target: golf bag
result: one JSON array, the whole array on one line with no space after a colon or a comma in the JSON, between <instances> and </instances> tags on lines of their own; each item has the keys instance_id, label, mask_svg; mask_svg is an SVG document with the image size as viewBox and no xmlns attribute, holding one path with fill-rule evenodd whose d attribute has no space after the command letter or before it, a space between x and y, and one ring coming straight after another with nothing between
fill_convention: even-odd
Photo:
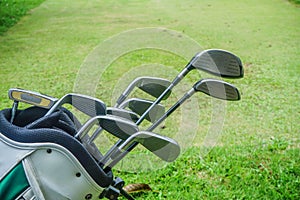
<instances>
[{"instance_id":1,"label":"golf bag","mask_svg":"<svg viewBox=\"0 0 300 200\"><path fill-rule=\"evenodd\" d=\"M31 107L24 110L17 110L13 123L10 122L11 116L11 109L5 109L0 112L0 200L31 200L35 199L42 200L44 199L49 200L53 199L57 200L72 199L72 200L97 199L108 196L105 192L109 186L114 183L113 176L111 171L105 172L99 165L96 160L79 140L74 138L74 136L80 125L78 121L68 109L61 108L50 115L45 116L47 110L39 107ZM115 199L112 194L110 199Z\"/></svg>"}]
</instances>

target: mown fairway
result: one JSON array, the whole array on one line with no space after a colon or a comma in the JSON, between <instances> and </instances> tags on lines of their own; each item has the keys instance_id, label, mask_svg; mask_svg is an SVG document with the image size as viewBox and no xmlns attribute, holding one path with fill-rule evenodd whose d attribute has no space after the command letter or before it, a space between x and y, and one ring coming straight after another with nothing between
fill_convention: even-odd
<instances>
[{"instance_id":1,"label":"mown fairway","mask_svg":"<svg viewBox=\"0 0 300 200\"><path fill-rule=\"evenodd\" d=\"M237 80L227 80L236 85L242 93L242 100L238 102L229 102L226 106L226 112L222 135L217 144L203 159L198 158L203 139L211 124L211 102L209 98L199 95L192 98L198 101L200 116L197 126L187 124L181 137L196 129L199 133L188 147L178 159L163 169L131 173L115 171L116 175L121 177L128 183L148 183L154 191L136 194L141 199L300 199L300 181L300 92L299 88L300 84L300 7L283 0L270 1L266 0L237 1L233 0L219 1L203 0L199 1L191 0L182 1L176 0L138 0L132 1L86 0L46 0L0 37L0 109L11 107L12 103L7 96L8 88L19 87L37 91L58 97L73 91L79 69L85 59L99 44L116 34L137 28L154 27L163 27L177 32L194 40L204 49L214 48L230 50L242 58L245 69L245 78ZM148 66L157 63L179 72L189 60L169 52L155 49L139 49L118 57L103 73L100 80L92 84L98 86L95 95L109 105L113 105L112 92L125 74L134 71L135 67L145 66L145 70L139 70L132 76L155 75L173 80L174 73L161 73ZM177 113L165 123L165 129L159 128L155 132L170 135L177 131L177 125L181 118L181 111ZM200 77L195 72L187 78L186 83L190 87ZM170 106L183 91L179 90L166 105ZM133 39L125 42L129 44L137 42ZM198 108L187 107L186 110L197 110ZM202 77L213 77L202 73ZM121 87L126 88L127 82Z\"/></svg>"}]
</instances>

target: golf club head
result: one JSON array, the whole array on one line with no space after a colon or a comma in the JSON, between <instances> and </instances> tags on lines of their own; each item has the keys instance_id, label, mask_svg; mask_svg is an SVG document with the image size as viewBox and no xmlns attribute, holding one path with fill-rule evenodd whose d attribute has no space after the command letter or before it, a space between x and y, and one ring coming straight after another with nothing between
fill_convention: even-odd
<instances>
[{"instance_id":1,"label":"golf club head","mask_svg":"<svg viewBox=\"0 0 300 200\"><path fill-rule=\"evenodd\" d=\"M75 136L75 137L80 139L84 137L90 130L95 124L97 124L103 129L118 138L124 140L128 139L130 136L139 131L137 125L133 122L120 117L110 115L103 115L101 116L96 116L87 121L78 132Z\"/></svg>"},{"instance_id":2,"label":"golf club head","mask_svg":"<svg viewBox=\"0 0 300 200\"><path fill-rule=\"evenodd\" d=\"M153 104L153 101L142 99L136 98L132 98L125 101L121 104L121 107L127 107L133 111L141 116L142 116L147 109ZM164 113L165 112L165 108L164 106L160 104L156 104L151 110L145 117L145 119L152 123L153 123L159 119Z\"/></svg>"},{"instance_id":3,"label":"golf club head","mask_svg":"<svg viewBox=\"0 0 300 200\"><path fill-rule=\"evenodd\" d=\"M195 56L190 63L191 65L191 69L198 69L214 75L220 76L226 78L242 78L244 74L243 67L242 63L239 57L238 57L232 53L224 50L218 49L210 49L201 52L196 55Z\"/></svg>"},{"instance_id":4,"label":"golf club head","mask_svg":"<svg viewBox=\"0 0 300 200\"><path fill-rule=\"evenodd\" d=\"M134 142L137 142L141 144L147 149L163 160L168 162L172 162L173 161L179 156L180 152L180 147L178 143L174 140L170 138L156 134L152 132L146 131L141 131L136 133L131 136L119 147L119 151L121 151L125 149L129 146Z\"/></svg>"},{"instance_id":5,"label":"golf club head","mask_svg":"<svg viewBox=\"0 0 300 200\"><path fill-rule=\"evenodd\" d=\"M80 111L91 117L93 117L99 115L105 115L106 113L106 105L100 100L96 98L80 94L69 93L71 94L67 94L60 99L60 100L56 102L46 114L46 116L49 115L62 106L62 105L67 103L71 105Z\"/></svg>"},{"instance_id":6,"label":"golf club head","mask_svg":"<svg viewBox=\"0 0 300 200\"><path fill-rule=\"evenodd\" d=\"M202 92L210 96L220 99L224 100L235 101L240 100L240 94L237 88L233 85L224 81L212 79L203 79L199 81L193 86L193 90Z\"/></svg>"},{"instance_id":7,"label":"golf club head","mask_svg":"<svg viewBox=\"0 0 300 200\"><path fill-rule=\"evenodd\" d=\"M59 99L49 96L36 92L28 90L26 90L18 88L12 88L8 90L8 95L10 99L15 101L27 103L29 104L43 108L50 109L58 100Z\"/></svg>"},{"instance_id":8,"label":"golf club head","mask_svg":"<svg viewBox=\"0 0 300 200\"><path fill-rule=\"evenodd\" d=\"M154 97L157 98L166 90L171 83L170 81L165 79L154 77L139 77L137 83L138 81L138 83L137 87ZM165 97L164 95L164 100L168 98L170 96L171 92L169 92Z\"/></svg>"},{"instance_id":9,"label":"golf club head","mask_svg":"<svg viewBox=\"0 0 300 200\"><path fill-rule=\"evenodd\" d=\"M130 84L117 100L116 105L118 105L122 103L128 96L130 93L134 88L135 87L137 87L143 91L156 98L158 98L167 88L171 83L170 81L162 78L152 77L142 76L144 77L139 77L137 78L133 81ZM167 99L170 96L171 92L171 91L166 94L163 99Z\"/></svg>"},{"instance_id":10,"label":"golf club head","mask_svg":"<svg viewBox=\"0 0 300 200\"><path fill-rule=\"evenodd\" d=\"M112 107L108 107L107 110L107 114L116 116L124 118L134 122L136 122L139 118L138 114L136 114L136 113L125 109Z\"/></svg>"}]
</instances>

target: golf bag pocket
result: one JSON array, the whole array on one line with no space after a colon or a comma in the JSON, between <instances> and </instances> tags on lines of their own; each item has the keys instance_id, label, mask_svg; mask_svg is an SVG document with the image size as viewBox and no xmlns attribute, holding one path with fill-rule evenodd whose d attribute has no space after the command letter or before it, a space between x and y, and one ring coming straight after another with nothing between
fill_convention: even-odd
<instances>
[{"instance_id":1,"label":"golf bag pocket","mask_svg":"<svg viewBox=\"0 0 300 200\"><path fill-rule=\"evenodd\" d=\"M43 116L44 111L38 112L39 108L32 108L22 111L18 110L14 122L10 123L10 117L11 109L7 109L0 111L0 200L31 199L54 199L58 199L62 200L67 199L77 200L86 199L98 199L100 193L112 183L113 176L111 172L106 173L86 149L82 143L73 137L77 130L77 126L69 113L64 110L60 110L46 117Z\"/></svg>"},{"instance_id":2,"label":"golf bag pocket","mask_svg":"<svg viewBox=\"0 0 300 200\"><path fill-rule=\"evenodd\" d=\"M29 198L34 197L34 196L32 192L28 192L30 191L30 186L27 179L22 163L20 163L15 166L1 179L0 186L0 198L3 199L20 199L21 196L25 196L27 197L32 196ZM28 198L23 198L26 199Z\"/></svg>"}]
</instances>

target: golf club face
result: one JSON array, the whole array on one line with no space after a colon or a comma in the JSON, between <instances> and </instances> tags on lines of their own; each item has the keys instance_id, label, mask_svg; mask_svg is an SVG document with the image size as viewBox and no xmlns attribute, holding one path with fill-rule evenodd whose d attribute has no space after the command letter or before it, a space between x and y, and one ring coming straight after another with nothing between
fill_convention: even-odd
<instances>
[{"instance_id":1,"label":"golf club face","mask_svg":"<svg viewBox=\"0 0 300 200\"><path fill-rule=\"evenodd\" d=\"M134 112L142 116L145 111L153 104L153 101L142 99L134 98L132 98L127 100L123 103L130 109ZM160 104L156 104L151 110L145 117L146 120L153 123L159 119L164 113L165 112L165 108L164 106Z\"/></svg>"},{"instance_id":2,"label":"golf club face","mask_svg":"<svg viewBox=\"0 0 300 200\"><path fill-rule=\"evenodd\" d=\"M129 95L132 90L136 87L137 87L143 91L156 98L160 96L171 83L171 82L165 79L155 77L151 77L143 76L144 77L139 77L132 81L120 96L117 101L116 104L116 105L120 105ZM171 92L171 91L166 95L165 95L164 99L166 99L170 96Z\"/></svg>"},{"instance_id":3,"label":"golf club face","mask_svg":"<svg viewBox=\"0 0 300 200\"><path fill-rule=\"evenodd\" d=\"M110 107L108 107L107 110L107 114L116 116L124 118L134 122L136 122L139 118L138 114L137 114L134 112L120 108Z\"/></svg>"},{"instance_id":4,"label":"golf club face","mask_svg":"<svg viewBox=\"0 0 300 200\"><path fill-rule=\"evenodd\" d=\"M97 124L104 130L118 138L125 140L129 138L130 136L139 131L137 125L134 123L130 121L120 117L109 115L103 115L101 116L96 116L88 120L82 127L75 136L77 138L82 139L90 130L95 124Z\"/></svg>"},{"instance_id":5,"label":"golf club face","mask_svg":"<svg viewBox=\"0 0 300 200\"><path fill-rule=\"evenodd\" d=\"M119 117L113 116L101 116L101 119L99 120L98 121L101 128L102 128L111 134L120 139L125 140L129 138L130 136L139 131L137 126L135 123L125 119Z\"/></svg>"},{"instance_id":6,"label":"golf club face","mask_svg":"<svg viewBox=\"0 0 300 200\"><path fill-rule=\"evenodd\" d=\"M100 100L96 98L84 95L71 93L67 94L61 98L58 102L56 102L46 114L47 115L53 113L56 109L60 108L63 104L67 103L71 105L80 111L91 117L93 117L99 115L105 115L106 113L106 105Z\"/></svg>"},{"instance_id":7,"label":"golf club face","mask_svg":"<svg viewBox=\"0 0 300 200\"><path fill-rule=\"evenodd\" d=\"M55 103L59 100L56 98L42 94L33 91L16 88L12 88L8 91L8 95L10 99L15 101L27 103L32 105L48 109L50 109L53 105Z\"/></svg>"},{"instance_id":8,"label":"golf club face","mask_svg":"<svg viewBox=\"0 0 300 200\"><path fill-rule=\"evenodd\" d=\"M147 93L156 98L158 98L168 87L171 83L170 81L162 78L152 77L141 77L137 79L138 84L137 87L141 89L143 91ZM166 95L164 96L163 100L167 99L170 96L171 92L171 91Z\"/></svg>"},{"instance_id":9,"label":"golf club face","mask_svg":"<svg viewBox=\"0 0 300 200\"><path fill-rule=\"evenodd\" d=\"M224 50L216 49L208 49L210 50L206 50L199 53L192 59L191 64L193 68L201 70L214 75L220 76L226 78L242 78L244 74L243 67L242 63L239 57L238 57L232 53Z\"/></svg>"},{"instance_id":10,"label":"golf club face","mask_svg":"<svg viewBox=\"0 0 300 200\"><path fill-rule=\"evenodd\" d=\"M178 143L174 140L170 138L156 134L152 132L146 131L141 131L136 133L127 139L120 147L120 149L124 148L128 146L134 142L137 142L141 144L147 149L163 160L168 162L172 162L173 161L179 156L180 152L180 147Z\"/></svg>"},{"instance_id":11,"label":"golf club face","mask_svg":"<svg viewBox=\"0 0 300 200\"><path fill-rule=\"evenodd\" d=\"M238 90L235 86L224 81L211 79L203 79L199 81L193 86L193 88L195 91L199 91L204 93L215 98L221 99L224 100L235 101L240 100L240 94Z\"/></svg>"}]
</instances>

